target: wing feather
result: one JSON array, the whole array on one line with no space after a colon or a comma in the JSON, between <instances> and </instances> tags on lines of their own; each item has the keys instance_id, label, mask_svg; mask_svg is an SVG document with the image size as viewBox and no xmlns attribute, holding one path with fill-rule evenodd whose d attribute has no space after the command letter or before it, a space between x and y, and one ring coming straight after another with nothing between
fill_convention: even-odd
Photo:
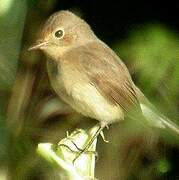
<instances>
[{"instance_id":1,"label":"wing feather","mask_svg":"<svg viewBox=\"0 0 179 180\"><path fill-rule=\"evenodd\" d=\"M125 65L113 51L102 42L91 42L86 45L72 50L66 54L66 59L71 61L72 64L73 62L80 71L88 77L89 83L93 84L102 95L111 103L120 105L125 111L129 111L131 107L139 107L138 99L134 90L134 85L131 78L129 73Z\"/></svg>"}]
</instances>

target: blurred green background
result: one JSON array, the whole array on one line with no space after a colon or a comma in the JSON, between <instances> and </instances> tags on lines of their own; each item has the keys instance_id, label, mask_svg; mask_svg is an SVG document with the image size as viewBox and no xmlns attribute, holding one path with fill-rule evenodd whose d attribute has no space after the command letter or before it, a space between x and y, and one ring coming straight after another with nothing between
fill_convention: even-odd
<instances>
[{"instance_id":1,"label":"blurred green background","mask_svg":"<svg viewBox=\"0 0 179 180\"><path fill-rule=\"evenodd\" d=\"M35 41L40 26L49 15L58 10L63 9L68 9L85 18L97 35L111 47L121 57L128 67L134 80L137 85L158 109L158 110L178 124L179 123L179 22L176 14L179 10L179 4L166 4L163 2L158 6L154 3L148 1L138 4L126 1L116 3L111 1L79 0L72 1L68 0L45 0L0 0L0 163L0 180L8 179L19 180L30 179L34 180L39 179L59 179L59 170L50 165L35 154L36 147L39 142L50 142L55 143L66 136L66 131L72 131L78 127L92 127L97 121L87 119L76 113L68 113L60 99L56 95L50 86L46 70L45 58L41 52L35 52L31 53L27 51L28 47ZM134 122L126 121L115 125L111 125L109 130L104 131L106 137L111 143L106 145L99 137L97 148L99 156L96 166L96 177L103 180L115 180L120 179L139 180L137 179L148 180L163 179L172 180L179 179L179 148L178 137L169 132L139 125Z\"/></svg>"}]
</instances>

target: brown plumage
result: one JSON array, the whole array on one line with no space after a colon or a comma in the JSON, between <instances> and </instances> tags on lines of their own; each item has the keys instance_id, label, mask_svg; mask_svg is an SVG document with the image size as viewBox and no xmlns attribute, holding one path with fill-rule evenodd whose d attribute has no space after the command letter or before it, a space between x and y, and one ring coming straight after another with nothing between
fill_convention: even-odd
<instances>
[{"instance_id":1,"label":"brown plumage","mask_svg":"<svg viewBox=\"0 0 179 180\"><path fill-rule=\"evenodd\" d=\"M126 67L121 60L117 57L115 53L108 48L104 43L100 42L95 42L95 41L87 44L79 47L80 48L75 48L68 52L62 57L62 61L70 61L73 65L75 67L83 74L87 76L89 83L96 87L99 92L108 100L108 102L114 105L119 104L123 110L127 111L134 106L139 105L134 89L134 85L132 81L128 71Z\"/></svg>"},{"instance_id":2,"label":"brown plumage","mask_svg":"<svg viewBox=\"0 0 179 180\"><path fill-rule=\"evenodd\" d=\"M104 43L97 38L89 26L85 21L68 11L60 11L51 16L47 21L42 29L40 37L37 41L37 44L29 50L38 49L42 49L49 59L47 65L50 79L52 86L58 95L75 110L86 116L99 120L101 125L101 130L108 124L124 119L124 117L127 113L133 111L134 113L134 117L137 111L142 114L154 126L163 128L168 127L179 134L178 127L165 117L156 112L155 108L150 104L141 91L137 88L133 82L126 66L114 52Z\"/></svg>"}]
</instances>

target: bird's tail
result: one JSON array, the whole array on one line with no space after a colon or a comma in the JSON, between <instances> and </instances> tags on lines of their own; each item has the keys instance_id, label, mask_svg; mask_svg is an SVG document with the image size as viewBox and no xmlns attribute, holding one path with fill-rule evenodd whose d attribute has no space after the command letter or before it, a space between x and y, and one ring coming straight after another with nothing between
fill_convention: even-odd
<instances>
[{"instance_id":1,"label":"bird's tail","mask_svg":"<svg viewBox=\"0 0 179 180\"><path fill-rule=\"evenodd\" d=\"M143 115L149 123L153 126L160 128L168 128L179 135L179 126L170 120L169 119L152 108L146 105L141 103L142 104L140 104Z\"/></svg>"},{"instance_id":2,"label":"bird's tail","mask_svg":"<svg viewBox=\"0 0 179 180\"><path fill-rule=\"evenodd\" d=\"M140 105L143 115L150 124L155 127L162 128L167 128L174 132L175 133L179 135L179 126L173 122L156 110L156 109L148 100L138 88L136 86L136 91L140 104Z\"/></svg>"}]
</instances>

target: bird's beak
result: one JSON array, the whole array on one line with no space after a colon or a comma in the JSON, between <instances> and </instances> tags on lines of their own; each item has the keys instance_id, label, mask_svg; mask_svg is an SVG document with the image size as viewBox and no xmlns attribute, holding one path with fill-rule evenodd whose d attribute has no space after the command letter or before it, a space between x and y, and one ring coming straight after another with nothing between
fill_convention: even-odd
<instances>
[{"instance_id":1,"label":"bird's beak","mask_svg":"<svg viewBox=\"0 0 179 180\"><path fill-rule=\"evenodd\" d=\"M37 43L36 43L29 48L28 51L36 50L41 49L43 49L48 43L48 41L43 42L45 41L37 41Z\"/></svg>"}]
</instances>

